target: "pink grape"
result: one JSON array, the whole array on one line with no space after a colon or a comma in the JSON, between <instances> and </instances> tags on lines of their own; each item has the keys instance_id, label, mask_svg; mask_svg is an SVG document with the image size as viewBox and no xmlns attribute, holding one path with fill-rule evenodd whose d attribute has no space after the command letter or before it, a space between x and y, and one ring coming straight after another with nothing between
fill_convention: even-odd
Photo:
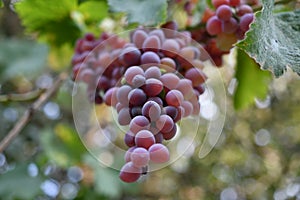
<instances>
[{"instance_id":1,"label":"pink grape","mask_svg":"<svg viewBox=\"0 0 300 200\"><path fill-rule=\"evenodd\" d=\"M196 68L192 68L188 70L185 74L185 78L186 78L192 81L193 86L198 86L200 84L204 83L206 79L206 75L202 72L202 70Z\"/></svg>"},{"instance_id":2,"label":"pink grape","mask_svg":"<svg viewBox=\"0 0 300 200\"><path fill-rule=\"evenodd\" d=\"M140 131L145 129L145 130L150 128L150 124L148 119L144 116L138 116L134 117L131 121L129 125L130 130L133 134L137 134Z\"/></svg>"},{"instance_id":3,"label":"pink grape","mask_svg":"<svg viewBox=\"0 0 300 200\"><path fill-rule=\"evenodd\" d=\"M133 133L129 131L125 134L124 139L125 144L129 147L131 147L135 146L135 137Z\"/></svg>"},{"instance_id":4,"label":"pink grape","mask_svg":"<svg viewBox=\"0 0 300 200\"><path fill-rule=\"evenodd\" d=\"M132 162L135 167L140 167L138 168L148 165L149 161L150 161L150 157L149 152L144 148L139 147L135 148L132 152L130 157Z\"/></svg>"},{"instance_id":5,"label":"pink grape","mask_svg":"<svg viewBox=\"0 0 300 200\"><path fill-rule=\"evenodd\" d=\"M173 138L176 134L177 130L177 126L175 124L172 129L168 132L166 132L162 133L163 137L165 140L169 140Z\"/></svg>"},{"instance_id":6,"label":"pink grape","mask_svg":"<svg viewBox=\"0 0 300 200\"><path fill-rule=\"evenodd\" d=\"M241 30L246 31L250 30L249 29L249 27L254 18L254 14L252 13L246 13L248 14L244 14L240 19L240 26Z\"/></svg>"},{"instance_id":7,"label":"pink grape","mask_svg":"<svg viewBox=\"0 0 300 200\"><path fill-rule=\"evenodd\" d=\"M163 83L159 80L154 78L150 78L146 80L145 84L142 88L145 93L148 97L153 97L157 95L161 92L163 88Z\"/></svg>"},{"instance_id":8,"label":"pink grape","mask_svg":"<svg viewBox=\"0 0 300 200\"><path fill-rule=\"evenodd\" d=\"M155 139L153 135L150 131L146 130L142 130L140 131L136 134L135 139L136 146L145 148L147 149L155 143Z\"/></svg>"},{"instance_id":9,"label":"pink grape","mask_svg":"<svg viewBox=\"0 0 300 200\"><path fill-rule=\"evenodd\" d=\"M131 119L130 111L128 107L124 107L126 108L123 108L119 111L118 116L118 123L121 125L126 126L124 125L129 125L129 122L130 124L132 117Z\"/></svg>"},{"instance_id":10,"label":"pink grape","mask_svg":"<svg viewBox=\"0 0 300 200\"><path fill-rule=\"evenodd\" d=\"M173 119L168 115L161 115L158 120L157 120L155 124L158 130L163 133L166 132L167 132L171 131L174 125Z\"/></svg>"},{"instance_id":11,"label":"pink grape","mask_svg":"<svg viewBox=\"0 0 300 200\"><path fill-rule=\"evenodd\" d=\"M236 19L235 18L231 18L227 21L223 21L222 24L222 31L225 33L235 33L237 31L238 27L238 23Z\"/></svg>"},{"instance_id":12,"label":"pink grape","mask_svg":"<svg viewBox=\"0 0 300 200\"><path fill-rule=\"evenodd\" d=\"M170 158L170 154L168 149L167 148L167 147L162 144L156 143L158 144L153 144L148 150L150 154L150 160L155 163L163 163L168 162Z\"/></svg>"},{"instance_id":13,"label":"pink grape","mask_svg":"<svg viewBox=\"0 0 300 200\"><path fill-rule=\"evenodd\" d=\"M146 101L147 100L147 96L146 95L142 89L136 88L129 92L128 96L129 104L132 106L139 106L143 105Z\"/></svg>"},{"instance_id":14,"label":"pink grape","mask_svg":"<svg viewBox=\"0 0 300 200\"><path fill-rule=\"evenodd\" d=\"M129 92L132 90L132 89L133 88L128 85L125 85L121 86L118 90L116 96L117 94L117 101L124 105L128 105L129 102L128 97Z\"/></svg>"},{"instance_id":15,"label":"pink grape","mask_svg":"<svg viewBox=\"0 0 300 200\"><path fill-rule=\"evenodd\" d=\"M122 181L129 183L137 181L140 177L143 169L135 167L132 162L127 162L121 169L119 176Z\"/></svg>"},{"instance_id":16,"label":"pink grape","mask_svg":"<svg viewBox=\"0 0 300 200\"><path fill-rule=\"evenodd\" d=\"M161 47L161 42L158 36L154 35L147 37L145 41L144 42L142 47L143 51L151 51L158 52Z\"/></svg>"},{"instance_id":17,"label":"pink grape","mask_svg":"<svg viewBox=\"0 0 300 200\"><path fill-rule=\"evenodd\" d=\"M227 5L222 5L218 7L216 11L216 14L219 19L223 21L228 21L232 16L232 14L231 7Z\"/></svg>"},{"instance_id":18,"label":"pink grape","mask_svg":"<svg viewBox=\"0 0 300 200\"><path fill-rule=\"evenodd\" d=\"M135 76L139 74L140 75L144 75L144 73L143 69L137 66L133 66L129 68L128 68L125 73L124 76L125 79L127 83L131 85L133 84L132 81Z\"/></svg>"},{"instance_id":19,"label":"pink grape","mask_svg":"<svg viewBox=\"0 0 300 200\"><path fill-rule=\"evenodd\" d=\"M158 64L160 63L160 59L159 57L156 53L152 52L148 51L150 52L145 52L141 57L141 64Z\"/></svg>"},{"instance_id":20,"label":"pink grape","mask_svg":"<svg viewBox=\"0 0 300 200\"><path fill-rule=\"evenodd\" d=\"M222 32L222 23L220 19L219 20L217 16L214 16L210 18L209 19L206 24L206 28L207 32L211 35L216 35Z\"/></svg>"},{"instance_id":21,"label":"pink grape","mask_svg":"<svg viewBox=\"0 0 300 200\"><path fill-rule=\"evenodd\" d=\"M134 44L135 44L137 48L141 49L145 40L147 37L147 33L143 30L137 30L133 33L132 40Z\"/></svg>"},{"instance_id":22,"label":"pink grape","mask_svg":"<svg viewBox=\"0 0 300 200\"><path fill-rule=\"evenodd\" d=\"M175 107L179 106L182 102L184 98L181 92L177 90L173 89L175 90L170 90L166 95L165 99L168 105L171 106L175 106Z\"/></svg>"},{"instance_id":23,"label":"pink grape","mask_svg":"<svg viewBox=\"0 0 300 200\"><path fill-rule=\"evenodd\" d=\"M145 71L145 76L147 79L152 78L154 78L159 79L161 75L161 73L160 69L156 66L153 66L149 68Z\"/></svg>"},{"instance_id":24,"label":"pink grape","mask_svg":"<svg viewBox=\"0 0 300 200\"><path fill-rule=\"evenodd\" d=\"M124 156L124 159L126 163L131 161L131 153L134 152L132 151L138 147L135 146L133 146L129 148L126 152Z\"/></svg>"},{"instance_id":25,"label":"pink grape","mask_svg":"<svg viewBox=\"0 0 300 200\"><path fill-rule=\"evenodd\" d=\"M160 116L161 112L161 108L158 103L157 103L154 101L150 101L146 102L143 106L142 111L143 116L147 117L151 122L154 121L158 120Z\"/></svg>"}]
</instances>

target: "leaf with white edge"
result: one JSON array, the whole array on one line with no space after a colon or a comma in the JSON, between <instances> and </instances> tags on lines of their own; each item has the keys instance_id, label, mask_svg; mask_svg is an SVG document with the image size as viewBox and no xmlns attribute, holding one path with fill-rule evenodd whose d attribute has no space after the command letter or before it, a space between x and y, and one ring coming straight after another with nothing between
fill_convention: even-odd
<instances>
[{"instance_id":1,"label":"leaf with white edge","mask_svg":"<svg viewBox=\"0 0 300 200\"><path fill-rule=\"evenodd\" d=\"M16 10L22 20L22 24L26 27L26 31L32 33L38 33L40 38L46 41L55 46L60 46L66 43L71 43L72 45L81 34L80 30L74 22L71 17L71 13L77 8L77 0L38 0L24 0L16 3Z\"/></svg>"},{"instance_id":2,"label":"leaf with white edge","mask_svg":"<svg viewBox=\"0 0 300 200\"><path fill-rule=\"evenodd\" d=\"M144 25L157 25L166 21L167 13L167 0L157 0L153 1L147 0L108 0L109 5L111 10L114 12L123 12L127 14L129 23L138 23Z\"/></svg>"},{"instance_id":3,"label":"leaf with white edge","mask_svg":"<svg viewBox=\"0 0 300 200\"><path fill-rule=\"evenodd\" d=\"M268 86L271 79L271 73L268 71L264 71L260 69L258 64L243 51L239 49L237 55L236 72L235 76L237 80L237 87L235 91L234 98L234 106L237 110L241 109L246 108L254 103L255 98L265 99L268 92Z\"/></svg>"},{"instance_id":4,"label":"leaf with white edge","mask_svg":"<svg viewBox=\"0 0 300 200\"><path fill-rule=\"evenodd\" d=\"M263 9L255 14L255 21L251 24L250 29L246 34L245 39L239 42L236 46L245 51L261 65L262 69L267 69L273 72L276 77L278 77L283 74L285 70L289 67L296 73L300 74L300 9L292 12L273 13L274 0L262 0L263 5Z\"/></svg>"}]
</instances>

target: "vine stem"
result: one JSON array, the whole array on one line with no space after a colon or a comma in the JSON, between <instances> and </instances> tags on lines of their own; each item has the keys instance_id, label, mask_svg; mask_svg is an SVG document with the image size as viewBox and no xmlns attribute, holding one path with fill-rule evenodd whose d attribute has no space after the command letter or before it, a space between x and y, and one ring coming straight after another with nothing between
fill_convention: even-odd
<instances>
[{"instance_id":1,"label":"vine stem","mask_svg":"<svg viewBox=\"0 0 300 200\"><path fill-rule=\"evenodd\" d=\"M17 101L27 101L35 99L39 97L45 90L41 89L35 89L37 90L30 91L26 93L20 94L4 94L0 95L0 102Z\"/></svg>"},{"instance_id":2,"label":"vine stem","mask_svg":"<svg viewBox=\"0 0 300 200\"><path fill-rule=\"evenodd\" d=\"M20 119L16 122L14 126L3 139L0 143L0 153L2 153L9 145L19 134L21 131L27 124L31 119L36 111L50 99L56 92L60 87L63 82L68 78L68 74L65 72L61 72L58 76L54 83L50 88L40 95L38 99L32 104L30 106L24 113Z\"/></svg>"}]
</instances>

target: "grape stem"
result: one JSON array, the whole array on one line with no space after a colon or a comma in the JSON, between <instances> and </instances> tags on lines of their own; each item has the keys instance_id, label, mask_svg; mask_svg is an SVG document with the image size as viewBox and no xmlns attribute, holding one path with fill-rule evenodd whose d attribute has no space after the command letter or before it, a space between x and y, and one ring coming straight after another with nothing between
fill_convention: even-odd
<instances>
[{"instance_id":1,"label":"grape stem","mask_svg":"<svg viewBox=\"0 0 300 200\"><path fill-rule=\"evenodd\" d=\"M15 124L14 126L3 139L0 143L0 152L1 154L18 135L31 119L38 109L48 101L56 92L60 87L63 82L68 78L68 74L65 72L61 72L58 76L53 85L48 89L41 93L38 99L32 104L29 107Z\"/></svg>"},{"instance_id":2,"label":"grape stem","mask_svg":"<svg viewBox=\"0 0 300 200\"><path fill-rule=\"evenodd\" d=\"M28 101L33 100L39 97L45 90L39 88L32 91L26 92L28 93L16 94L4 94L0 95L0 102L3 103L1 102L18 101Z\"/></svg>"}]
</instances>

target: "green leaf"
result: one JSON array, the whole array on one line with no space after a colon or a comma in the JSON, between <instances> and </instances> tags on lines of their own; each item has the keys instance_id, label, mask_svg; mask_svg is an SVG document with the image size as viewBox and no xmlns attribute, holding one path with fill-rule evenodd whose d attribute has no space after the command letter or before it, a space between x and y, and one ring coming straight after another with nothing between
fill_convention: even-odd
<instances>
[{"instance_id":1,"label":"green leaf","mask_svg":"<svg viewBox=\"0 0 300 200\"><path fill-rule=\"evenodd\" d=\"M3 4L2 0L0 0L0 8L2 8L4 4Z\"/></svg>"},{"instance_id":2,"label":"green leaf","mask_svg":"<svg viewBox=\"0 0 300 200\"><path fill-rule=\"evenodd\" d=\"M16 199L29 200L33 199L39 194L41 194L40 186L42 182L42 178L40 176L32 177L29 176L27 170L27 164L20 164L20 163L16 165L16 168L11 171L8 172L0 175L0 193L1 199Z\"/></svg>"},{"instance_id":3,"label":"green leaf","mask_svg":"<svg viewBox=\"0 0 300 200\"><path fill-rule=\"evenodd\" d=\"M56 130L47 129L42 132L40 138L40 142L46 155L49 159L53 161L60 166L67 167L76 164L81 161L81 157L86 151L81 142L76 132L65 124L58 124L54 129Z\"/></svg>"},{"instance_id":4,"label":"green leaf","mask_svg":"<svg viewBox=\"0 0 300 200\"><path fill-rule=\"evenodd\" d=\"M108 6L106 2L102 1L86 1L82 3L81 3L78 9L83 15L86 21L95 21L97 22L101 20L107 16L108 12Z\"/></svg>"},{"instance_id":5,"label":"green leaf","mask_svg":"<svg viewBox=\"0 0 300 200\"><path fill-rule=\"evenodd\" d=\"M157 25L166 21L167 13L167 1L165 0L157 0L153 1L145 0L108 0L109 5L111 10L115 12L123 12L127 14L129 23L135 23L135 22L139 23L143 25Z\"/></svg>"},{"instance_id":6,"label":"green leaf","mask_svg":"<svg viewBox=\"0 0 300 200\"><path fill-rule=\"evenodd\" d=\"M274 0L262 0L263 6L262 11L257 12L255 16L255 22L251 26L250 31L246 34L246 38L238 43L237 46L245 51L260 64L263 69L267 69L271 71L278 77L283 74L285 70L289 67L300 75L300 9L293 12L288 12L273 14Z\"/></svg>"},{"instance_id":7,"label":"green leaf","mask_svg":"<svg viewBox=\"0 0 300 200\"><path fill-rule=\"evenodd\" d=\"M45 69L46 65L48 50L47 46L30 41L20 40L4 40L0 41L1 45L0 46L0 72L1 72L0 76L1 82L5 81L14 77L21 76L25 76L26 78L33 79L38 75Z\"/></svg>"},{"instance_id":8,"label":"green leaf","mask_svg":"<svg viewBox=\"0 0 300 200\"><path fill-rule=\"evenodd\" d=\"M265 99L268 91L268 86L271 79L271 73L267 71L264 71L260 69L258 64L243 51L238 49L236 69L236 73L235 77L236 77L238 84L234 96L234 105L237 110L245 108L249 106L254 103L255 98Z\"/></svg>"},{"instance_id":9,"label":"green leaf","mask_svg":"<svg viewBox=\"0 0 300 200\"><path fill-rule=\"evenodd\" d=\"M27 32L33 33L36 32L38 33L40 38L46 41L55 46L60 46L66 43L74 43L77 38L80 37L80 30L76 25L71 18L72 11L76 9L77 4L77 0L23 0L16 3L16 10L20 17L24 26L26 27Z\"/></svg>"}]
</instances>

